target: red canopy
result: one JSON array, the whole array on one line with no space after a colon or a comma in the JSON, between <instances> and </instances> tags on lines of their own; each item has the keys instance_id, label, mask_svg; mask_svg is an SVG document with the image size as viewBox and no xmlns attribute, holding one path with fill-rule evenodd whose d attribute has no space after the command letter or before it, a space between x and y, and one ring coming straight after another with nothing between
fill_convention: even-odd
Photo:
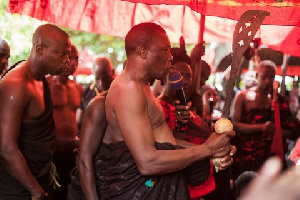
<instances>
[{"instance_id":1,"label":"red canopy","mask_svg":"<svg viewBox=\"0 0 300 200\"><path fill-rule=\"evenodd\" d=\"M243 13L248 10L262 10L270 12L270 16L269 16L264 19L263 24L284 25L300 26L300 4L299 0L234 0L236 1L230 0L126 0L132 2L150 4L160 4L183 5L187 5L195 11L208 16L216 16L231 19L238 20Z\"/></svg>"},{"instance_id":2,"label":"red canopy","mask_svg":"<svg viewBox=\"0 0 300 200\"><path fill-rule=\"evenodd\" d=\"M198 11L202 12L207 15L215 15L230 18L237 19L244 10L249 8L267 10L272 14L264 19L264 23L282 24L289 25L299 25L300 7L300 3L291 0L282 2L278 2L279 0L269 0L261 1L245 0L226 1L216 0L212 1L182 0L138 0L146 3L184 4L182 5L149 5L116 0L72 0L72 4L67 0L47 1L43 0L31 1L22 1L10 0L7 9L8 12L26 15L42 20L73 29L120 37L124 37L133 25L143 22L154 22L160 24L166 31L172 43L178 43L180 36L184 37L187 44L196 44L198 39L200 15L190 9L187 5ZM262 39L262 44L265 44L276 50L296 56L300 56L300 27L284 26L271 26L263 25L260 30ZM206 16L205 25L204 40L209 43L214 41L219 42L232 41L233 33L236 21L218 17L210 16Z\"/></svg>"},{"instance_id":3,"label":"red canopy","mask_svg":"<svg viewBox=\"0 0 300 200\"><path fill-rule=\"evenodd\" d=\"M198 39L200 15L192 10L188 7L181 5L152 5L138 4L117 0L96 0L92 1L86 0L73 0L71 5L68 0L52 1L20 1L10 0L6 10L12 13L16 13L26 15L72 29L85 31L120 37L124 38L131 27L142 22L154 22L160 24L166 31L172 43L178 43L180 36L184 36L186 44L196 44ZM226 20L216 17L207 17L206 22L206 31L204 36L206 42L210 42L215 41L220 42L231 41L234 27L237 21L231 20Z\"/></svg>"}]
</instances>

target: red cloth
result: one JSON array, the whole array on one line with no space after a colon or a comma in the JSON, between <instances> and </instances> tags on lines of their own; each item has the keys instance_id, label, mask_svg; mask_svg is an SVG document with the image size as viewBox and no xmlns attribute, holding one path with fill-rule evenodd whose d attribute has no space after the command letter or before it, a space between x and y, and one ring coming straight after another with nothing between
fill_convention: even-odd
<instances>
[{"instance_id":1,"label":"red cloth","mask_svg":"<svg viewBox=\"0 0 300 200\"><path fill-rule=\"evenodd\" d=\"M273 141L271 147L271 153L275 153L280 159L284 161L285 157L284 159L283 145L281 129L280 114L280 112L278 102L273 101L272 106L274 110L275 128L275 132L273 137Z\"/></svg>"},{"instance_id":2,"label":"red cloth","mask_svg":"<svg viewBox=\"0 0 300 200\"><path fill-rule=\"evenodd\" d=\"M200 137L195 137L195 133L190 133L190 135L185 134L185 140L192 143L197 144L202 144L206 141L207 135L206 133L203 133L206 130L206 127L202 127L207 125L207 129L208 128L207 124L197 115L193 112L191 112L191 119L198 128L197 130L195 126L191 125L189 122L187 128L186 132L193 132L197 131L197 133L200 129L201 133L198 133L199 136ZM204 183L198 186L191 187L191 186L187 187L189 188L191 198L195 198L203 196L209 193L214 190L215 190L215 180L213 174L213 166L211 162L210 174ZM175 107L163 101L159 100L159 101L162 106L165 113L166 121L173 132L176 124ZM188 130L190 129L195 129L193 130ZM200 136L203 135L203 137Z\"/></svg>"},{"instance_id":3,"label":"red cloth","mask_svg":"<svg viewBox=\"0 0 300 200\"><path fill-rule=\"evenodd\" d=\"M129 1L139 3L154 4L187 5L195 11L205 15L211 16L215 16L237 20L245 11L250 10L262 10L270 12L271 16L267 17L262 24L288 25L293 25L300 26L300 13L299 0L294 0L284 1L280 2L275 0L259 0L255 1L251 0L237 0L230 2L226 0L216 0L212 1L194 0L126 0Z\"/></svg>"},{"instance_id":4,"label":"red cloth","mask_svg":"<svg viewBox=\"0 0 300 200\"><path fill-rule=\"evenodd\" d=\"M299 139L296 143L295 147L294 148L291 152L289 158L290 156L290 159L296 163L297 163L297 162L300 158L300 141Z\"/></svg>"},{"instance_id":5,"label":"red cloth","mask_svg":"<svg viewBox=\"0 0 300 200\"><path fill-rule=\"evenodd\" d=\"M149 5L138 3L137 4L129 2L117 0L98 0L94 1L80 0L72 0L72 4L68 0L52 1L41 0L35 1L23 1L9 0L6 10L7 12L30 16L35 18L73 29L120 37L124 38L131 27L142 22L154 22L162 26L166 31L172 43L178 43L180 36L184 37L186 44L194 44L198 43L200 14L191 10L190 7L207 15L205 19L204 41L208 43L215 42L219 42L232 41L234 28L237 22L229 19L238 19L245 10L251 9L266 10L272 14L266 17L263 23L267 24L300 26L300 5L295 3L299 0L288 0L289 6L286 6L286 0L281 3L273 0L264 0L263 2L250 0L236 0L238 6L230 6L224 1L217 0L213 1L199 1L202 5L196 6L191 3L189 7L180 5ZM300 41L299 39L300 27L276 26L261 25L261 31L262 44L270 46L273 49L295 56L300 56ZM144 0L143 2L151 4L157 3L178 4L185 4L196 1L178 0ZM214 16L220 16L226 18L214 17ZM257 6L248 6L253 4Z\"/></svg>"}]
</instances>

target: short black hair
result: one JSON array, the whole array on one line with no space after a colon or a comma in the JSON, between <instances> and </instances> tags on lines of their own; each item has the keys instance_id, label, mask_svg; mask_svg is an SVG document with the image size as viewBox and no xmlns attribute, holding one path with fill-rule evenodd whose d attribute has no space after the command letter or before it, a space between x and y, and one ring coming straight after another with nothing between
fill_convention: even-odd
<instances>
[{"instance_id":1,"label":"short black hair","mask_svg":"<svg viewBox=\"0 0 300 200\"><path fill-rule=\"evenodd\" d=\"M257 70L256 68L257 74L259 72L261 67L263 66L264 67L268 67L272 68L276 73L276 65L273 61L269 60L265 60L261 61L258 65Z\"/></svg>"},{"instance_id":2,"label":"short black hair","mask_svg":"<svg viewBox=\"0 0 300 200\"><path fill-rule=\"evenodd\" d=\"M57 26L52 24L46 24L39 26L36 30L33 35L32 42L34 47L37 43L41 42L41 44L47 47L50 44L56 39L57 40L60 38L69 38L69 35L64 31Z\"/></svg>"},{"instance_id":3,"label":"short black hair","mask_svg":"<svg viewBox=\"0 0 300 200\"><path fill-rule=\"evenodd\" d=\"M134 52L140 45L148 46L152 43L154 43L156 38L154 37L157 33L161 32L166 34L166 31L159 25L154 23L148 22L144 23L141 23L132 27L130 31L127 34L125 38L125 47L126 55L128 56Z\"/></svg>"},{"instance_id":4,"label":"short black hair","mask_svg":"<svg viewBox=\"0 0 300 200\"><path fill-rule=\"evenodd\" d=\"M178 62L184 62L190 65L191 65L191 60L189 56L187 54L186 50L182 48L177 48L173 47L175 48L171 48L171 53L173 57L173 60L171 61L172 65L173 65Z\"/></svg>"}]
</instances>

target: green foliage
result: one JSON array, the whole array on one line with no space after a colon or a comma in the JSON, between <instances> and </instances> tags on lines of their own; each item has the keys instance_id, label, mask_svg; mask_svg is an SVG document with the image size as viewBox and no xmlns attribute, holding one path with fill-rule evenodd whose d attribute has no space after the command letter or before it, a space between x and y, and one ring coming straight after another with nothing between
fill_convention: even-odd
<instances>
[{"instance_id":1,"label":"green foliage","mask_svg":"<svg viewBox=\"0 0 300 200\"><path fill-rule=\"evenodd\" d=\"M81 31L73 30L68 28L60 27L64 30L70 35L72 41L79 50L79 52L82 50L87 48L92 51L95 55L100 56L106 56L110 58L115 68L118 64L124 63L125 59L125 48L124 39L111 36L97 34L93 33L89 33Z\"/></svg>"},{"instance_id":2,"label":"green foliage","mask_svg":"<svg viewBox=\"0 0 300 200\"><path fill-rule=\"evenodd\" d=\"M22 16L15 14L13 15L5 11L8 0L0 0L0 37L8 42L11 48L11 52L10 65L16 62L19 60L23 60L27 58L29 54L31 46L32 35L34 31L42 22L31 18L27 16Z\"/></svg>"},{"instance_id":3,"label":"green foliage","mask_svg":"<svg viewBox=\"0 0 300 200\"><path fill-rule=\"evenodd\" d=\"M0 0L0 37L8 42L11 48L11 57L9 61L9 66L16 62L20 60L25 60L29 55L31 48L32 36L36 28L42 24L47 23L27 16L21 16L17 14L12 14L5 11L6 7L8 3L8 0ZM78 49L80 54L83 49L87 49L92 55L99 56L106 56L110 58L115 68L116 67L125 61L124 39L105 35L94 34L96 33L90 33L68 29L69 28L59 27L67 32L70 36L72 42Z\"/></svg>"}]
</instances>

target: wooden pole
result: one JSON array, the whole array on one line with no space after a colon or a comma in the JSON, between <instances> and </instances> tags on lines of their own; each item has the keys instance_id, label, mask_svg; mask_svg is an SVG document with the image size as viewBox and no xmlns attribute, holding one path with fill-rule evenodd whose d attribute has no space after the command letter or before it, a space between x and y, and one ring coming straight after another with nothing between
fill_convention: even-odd
<instances>
[{"instance_id":1,"label":"wooden pole","mask_svg":"<svg viewBox=\"0 0 300 200\"><path fill-rule=\"evenodd\" d=\"M280 94L284 96L285 96L286 89L285 84L285 79L288 66L288 63L291 56L287 54L284 54L283 57L283 63L281 67L282 76L282 80L280 88Z\"/></svg>"},{"instance_id":2,"label":"wooden pole","mask_svg":"<svg viewBox=\"0 0 300 200\"><path fill-rule=\"evenodd\" d=\"M200 60L199 62L194 63L194 77L194 90L197 94L200 90L201 72L202 68ZM205 27L205 15L201 14L200 16L199 29L198 40L198 44L202 44L203 46L204 42L203 38Z\"/></svg>"}]
</instances>

